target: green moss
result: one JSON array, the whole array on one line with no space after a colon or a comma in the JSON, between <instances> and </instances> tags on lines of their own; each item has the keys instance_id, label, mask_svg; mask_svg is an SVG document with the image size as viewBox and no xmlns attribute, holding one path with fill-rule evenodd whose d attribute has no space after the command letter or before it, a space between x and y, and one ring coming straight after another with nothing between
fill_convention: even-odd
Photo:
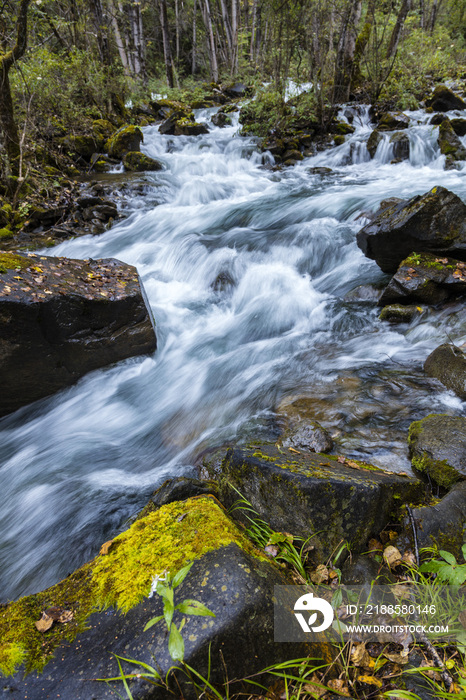
<instances>
[{"instance_id":1,"label":"green moss","mask_svg":"<svg viewBox=\"0 0 466 700\"><path fill-rule=\"evenodd\" d=\"M412 466L419 471L427 474L438 484L446 488L450 488L455 483L459 480L460 476L456 470L448 464L447 460L433 460L425 451L419 456L413 456L412 461Z\"/></svg>"},{"instance_id":2,"label":"green moss","mask_svg":"<svg viewBox=\"0 0 466 700\"><path fill-rule=\"evenodd\" d=\"M30 261L27 257L19 256L14 254L8 253L0 253L0 273L4 273L10 270L18 270L26 268L30 265Z\"/></svg>"},{"instance_id":3,"label":"green moss","mask_svg":"<svg viewBox=\"0 0 466 700\"><path fill-rule=\"evenodd\" d=\"M112 606L126 612L148 595L153 577L167 570L173 572L182 567L186 562L201 558L206 553L234 543L249 553L268 561L267 557L258 552L211 497L199 497L169 504L139 519L127 530L114 539L107 555L102 554L51 588L38 594L25 597L0 609L0 672L5 675L13 674L23 662L26 672L41 671L62 642L71 641L85 629L86 620L92 612ZM56 623L45 633L38 632L34 623L40 619L43 610L51 606L59 606L74 612L72 621L65 624Z\"/></svg>"},{"instance_id":4,"label":"green moss","mask_svg":"<svg viewBox=\"0 0 466 700\"><path fill-rule=\"evenodd\" d=\"M13 232L8 228L0 228L0 239L5 239L12 238L13 236Z\"/></svg>"},{"instance_id":5,"label":"green moss","mask_svg":"<svg viewBox=\"0 0 466 700\"><path fill-rule=\"evenodd\" d=\"M442 255L436 256L429 254L417 254L413 253L401 263L401 266L406 266L410 267L419 266L439 270L449 269L453 270L456 269L455 265L438 262L439 258L443 257Z\"/></svg>"}]
</instances>

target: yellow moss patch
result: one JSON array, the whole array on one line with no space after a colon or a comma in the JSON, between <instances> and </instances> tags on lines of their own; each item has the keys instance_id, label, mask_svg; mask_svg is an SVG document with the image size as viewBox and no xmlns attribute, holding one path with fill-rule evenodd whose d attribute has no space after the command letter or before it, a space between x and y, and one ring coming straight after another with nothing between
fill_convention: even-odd
<instances>
[{"instance_id":1,"label":"yellow moss patch","mask_svg":"<svg viewBox=\"0 0 466 700\"><path fill-rule=\"evenodd\" d=\"M0 273L6 272L7 270L16 269L20 269L28 267L30 264L30 260L26 257L21 256L9 253L4 253L0 252Z\"/></svg>"},{"instance_id":2,"label":"yellow moss patch","mask_svg":"<svg viewBox=\"0 0 466 700\"><path fill-rule=\"evenodd\" d=\"M149 594L153 577L167 569L173 573L189 561L198 559L208 552L235 543L247 552L268 561L266 556L257 551L212 497L199 497L169 504L136 521L131 528L115 538L106 555L100 555L51 588L37 594L25 597L6 606L0 606L0 674L12 675L23 662L27 673L33 670L41 671L62 641L71 641L83 630L90 614L100 609L115 605L125 613ZM40 618L43 610L52 606L59 606L72 611L74 619L64 624L55 623L45 634L37 631L34 623Z\"/></svg>"},{"instance_id":3,"label":"yellow moss patch","mask_svg":"<svg viewBox=\"0 0 466 700\"><path fill-rule=\"evenodd\" d=\"M252 552L252 546L213 499L202 497L169 504L157 511L150 513L116 538L107 556L99 558L93 570L93 579L96 583L98 600L106 607L113 605L126 612L148 595L153 577L166 571L174 572L181 568L185 563L199 558L208 552L235 543L241 547Z\"/></svg>"}]
</instances>

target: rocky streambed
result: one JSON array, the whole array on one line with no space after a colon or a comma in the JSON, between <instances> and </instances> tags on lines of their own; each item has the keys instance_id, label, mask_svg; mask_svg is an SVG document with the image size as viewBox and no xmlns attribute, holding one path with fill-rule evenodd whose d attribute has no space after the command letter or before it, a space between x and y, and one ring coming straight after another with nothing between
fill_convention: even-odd
<instances>
[{"instance_id":1,"label":"rocky streambed","mask_svg":"<svg viewBox=\"0 0 466 700\"><path fill-rule=\"evenodd\" d=\"M147 598L153 577L195 561L180 590L182 596L201 600L216 612L216 619L188 618L187 661L204 669L208 645L212 641L215 681L221 677L220 650L232 674L241 676L287 656L313 652L310 646L287 649L272 641L272 587L290 580L273 559L244 539L241 514L227 514L223 508L234 504L233 484L276 531L313 538L310 569L327 564L343 543L346 581L358 579L352 566L374 537L383 549L386 527L398 532L401 552L414 551L411 521L403 504L409 503L419 525L421 546L436 543L459 552L464 525L464 353L464 204L466 189L459 148L446 154L441 137L449 125L420 110L372 122L367 107L342 111L339 145L316 155L303 155L304 143L277 170L271 151L260 152L255 137L237 138L236 113L195 133L180 129L210 119L219 108L200 108L191 119L180 116L160 131L158 126L144 127L143 154L163 167L145 175L145 195L135 195L126 219L102 234L64 242L46 254L17 258L1 272L3 320L13 328L12 304L21 302L32 318L23 324L28 333L64 322L63 347L40 350L48 358L95 347L103 326L94 309L104 309L110 335L121 338L123 350L76 371L64 364L69 380L52 373L52 390L70 384L86 371L131 355L139 356L86 375L75 385L2 418L1 573L5 601L32 593L1 610L1 668L14 676L3 692L36 699L49 692L77 698L110 697L111 690L93 679L116 674L113 652L149 662L155 652L163 670L170 666L161 623L143 634L144 623L161 610L159 598ZM37 630L35 622L54 607L59 611L48 631ZM135 268L141 279L157 324L157 354L154 334ZM136 697L153 697L141 678L132 685ZM11 384L3 412L16 408L9 398L19 390ZM118 303L138 306L126 321ZM12 357L20 342L15 336L6 350ZM448 112L449 124L463 118L463 112ZM267 640L257 657L257 634ZM69 316L77 317L83 320L69 331ZM239 636L246 652L236 658ZM456 434L453 452L445 437ZM142 323L144 339L133 342ZM150 497L167 476L173 479ZM431 493L443 500L433 508ZM365 560L367 577L374 562ZM34 671L24 681L23 668Z\"/></svg>"}]
</instances>

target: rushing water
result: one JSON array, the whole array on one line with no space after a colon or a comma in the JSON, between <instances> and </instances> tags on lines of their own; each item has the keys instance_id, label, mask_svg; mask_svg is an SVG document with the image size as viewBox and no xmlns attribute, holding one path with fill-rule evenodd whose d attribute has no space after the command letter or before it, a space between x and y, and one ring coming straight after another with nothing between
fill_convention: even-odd
<instances>
[{"instance_id":1,"label":"rushing water","mask_svg":"<svg viewBox=\"0 0 466 700\"><path fill-rule=\"evenodd\" d=\"M87 375L76 385L1 420L0 556L1 598L5 599L48 586L94 555L147 500L152 490L167 476L191 472L194 455L207 446L243 436L265 436L273 432L273 408L294 396L308 396L315 410L315 416L338 440L338 450L396 471L409 471L405 437L410 422L434 411L462 414L465 404L423 376L422 363L434 347L449 338L460 344L466 340L466 322L460 303L427 312L407 326L394 327L378 321L378 309L368 304L344 301L344 295L360 284L387 281L375 263L365 258L355 243L355 234L382 199L393 196L409 197L441 184L466 199L465 171L446 171L436 143L437 129L428 125L422 112L410 113L411 160L394 165L388 136L381 143L374 159L370 161L365 144L372 128L364 108L355 119L356 131L344 144L282 171L271 171L272 158L258 154L254 140L235 137L237 126L211 130L208 135L196 137L162 137L155 126L144 128L146 153L164 162L166 170L145 176L145 193L133 196L128 217L101 236L81 238L61 244L52 253L76 258L113 256L138 267L156 319L159 348L153 357L135 358ZM332 170L322 174L311 169L324 166ZM204 111L197 116L208 119L210 112Z\"/></svg>"}]
</instances>

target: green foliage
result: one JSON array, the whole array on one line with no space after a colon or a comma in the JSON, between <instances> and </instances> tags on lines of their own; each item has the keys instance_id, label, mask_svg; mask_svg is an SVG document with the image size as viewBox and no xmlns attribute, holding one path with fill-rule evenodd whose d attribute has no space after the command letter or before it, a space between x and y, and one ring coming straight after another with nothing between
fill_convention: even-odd
<instances>
[{"instance_id":1,"label":"green foliage","mask_svg":"<svg viewBox=\"0 0 466 700\"><path fill-rule=\"evenodd\" d=\"M13 92L24 112L28 111L31 120L36 123L43 122L44 116L52 125L58 116L66 124L75 126L78 114L85 110L83 115L95 118L99 118L107 113L111 92L126 94L125 81L120 71L114 68L109 72L98 59L94 58L91 52L74 48L68 54L52 52L44 46L31 51L23 62L20 71L13 71L11 78Z\"/></svg>"},{"instance_id":2,"label":"green foliage","mask_svg":"<svg viewBox=\"0 0 466 700\"><path fill-rule=\"evenodd\" d=\"M453 554L444 550L438 550L441 560L435 559L423 563L419 570L422 572L434 573L439 581L451 585L462 585L466 580L466 564L459 564ZM463 556L466 561L466 543L462 548Z\"/></svg>"},{"instance_id":3,"label":"green foliage","mask_svg":"<svg viewBox=\"0 0 466 700\"><path fill-rule=\"evenodd\" d=\"M247 135L252 134L260 136L266 136L269 131L282 126L285 118L291 116L292 112L291 108L284 100L281 94L275 91L262 90L257 94L255 99L250 101L242 108L240 116L240 121L242 125L242 134Z\"/></svg>"}]
</instances>

